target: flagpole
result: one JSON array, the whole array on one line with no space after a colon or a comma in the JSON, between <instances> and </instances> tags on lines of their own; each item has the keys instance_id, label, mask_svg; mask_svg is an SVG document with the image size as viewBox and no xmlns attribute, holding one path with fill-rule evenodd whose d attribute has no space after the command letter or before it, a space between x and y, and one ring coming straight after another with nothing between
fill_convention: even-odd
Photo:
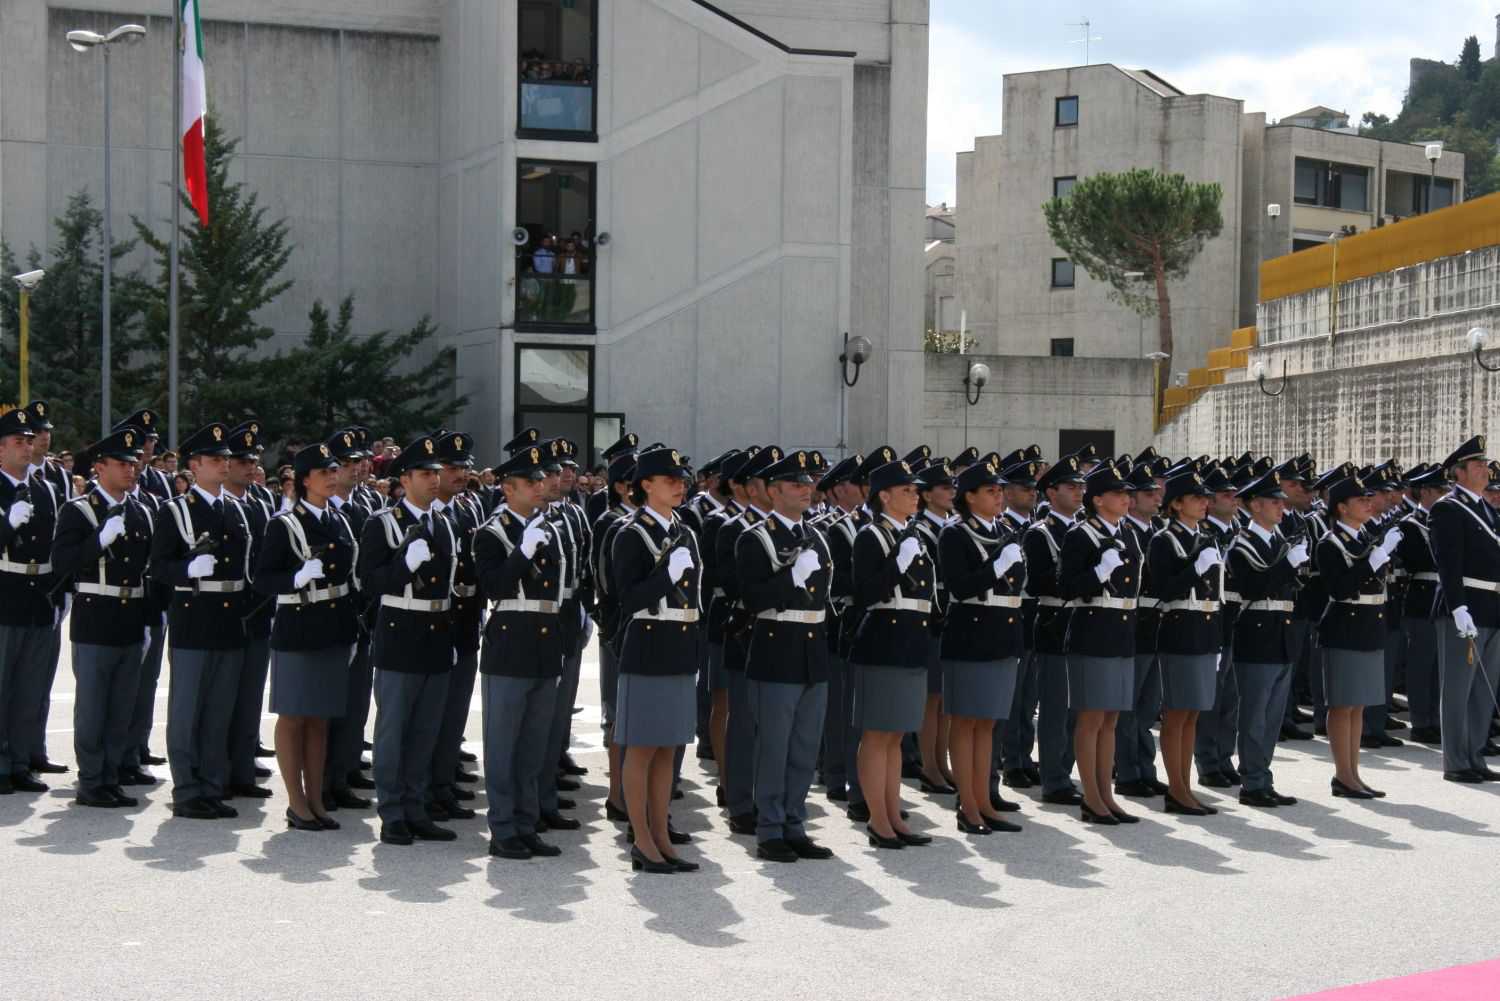
<instances>
[{"instance_id":1,"label":"flagpole","mask_svg":"<svg viewBox=\"0 0 1500 1001\"><path fill-rule=\"evenodd\" d=\"M179 296L180 210L183 169L181 120L183 31L181 0L173 0L173 77L172 84L173 106L171 127L173 139L172 171L173 189L171 200L171 236L169 258L169 292L168 395L168 441L165 448L175 448L179 440L179 367L178 363L179 329L178 304Z\"/></svg>"}]
</instances>

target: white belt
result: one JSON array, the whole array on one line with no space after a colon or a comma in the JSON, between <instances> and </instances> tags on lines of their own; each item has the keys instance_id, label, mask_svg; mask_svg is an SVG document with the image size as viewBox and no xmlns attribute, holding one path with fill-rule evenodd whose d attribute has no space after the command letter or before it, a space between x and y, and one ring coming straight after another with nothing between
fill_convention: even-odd
<instances>
[{"instance_id":1,"label":"white belt","mask_svg":"<svg viewBox=\"0 0 1500 1001\"><path fill-rule=\"evenodd\" d=\"M1132 610L1137 608L1137 598L1121 598L1104 596L1067 603L1067 607L1084 609L1093 608L1101 608L1125 610Z\"/></svg>"},{"instance_id":2,"label":"white belt","mask_svg":"<svg viewBox=\"0 0 1500 1001\"><path fill-rule=\"evenodd\" d=\"M1060 598L1049 596L1038 596L1036 600L1041 607L1049 607L1060 608L1067 607L1067 602Z\"/></svg>"},{"instance_id":3,"label":"white belt","mask_svg":"<svg viewBox=\"0 0 1500 1001\"><path fill-rule=\"evenodd\" d=\"M1500 582L1467 577L1462 578L1463 586L1492 592L1500 592Z\"/></svg>"},{"instance_id":4,"label":"white belt","mask_svg":"<svg viewBox=\"0 0 1500 1001\"><path fill-rule=\"evenodd\" d=\"M123 599L144 599L146 589L142 586L120 586L91 582L77 582L73 588L77 593L97 595L106 597Z\"/></svg>"},{"instance_id":5,"label":"white belt","mask_svg":"<svg viewBox=\"0 0 1500 1001\"><path fill-rule=\"evenodd\" d=\"M245 582L241 580L198 580L194 586L178 586L174 589L179 592L235 593L243 591L245 587Z\"/></svg>"},{"instance_id":6,"label":"white belt","mask_svg":"<svg viewBox=\"0 0 1500 1001\"><path fill-rule=\"evenodd\" d=\"M449 598L437 599L425 599L407 598L391 595L382 595L380 604L384 607L410 611L434 613L446 612L451 608L451 602Z\"/></svg>"},{"instance_id":7,"label":"white belt","mask_svg":"<svg viewBox=\"0 0 1500 1001\"><path fill-rule=\"evenodd\" d=\"M491 603L491 609L496 612L515 612L558 615L560 609L560 602L548 600L518 599L501 599Z\"/></svg>"},{"instance_id":8,"label":"white belt","mask_svg":"<svg viewBox=\"0 0 1500 1001\"><path fill-rule=\"evenodd\" d=\"M1387 603L1388 597L1384 594L1363 594L1351 599L1334 599L1336 603L1355 605L1359 605L1382 606ZM1496 589L1500 589L1499 585Z\"/></svg>"},{"instance_id":9,"label":"white belt","mask_svg":"<svg viewBox=\"0 0 1500 1001\"><path fill-rule=\"evenodd\" d=\"M1243 602L1242 597L1236 592L1226 590L1223 593L1223 604L1239 604Z\"/></svg>"},{"instance_id":10,"label":"white belt","mask_svg":"<svg viewBox=\"0 0 1500 1001\"><path fill-rule=\"evenodd\" d=\"M870 610L901 610L918 612L924 614L930 613L932 606L931 601L924 599L916 599L901 597L871 605Z\"/></svg>"},{"instance_id":11,"label":"white belt","mask_svg":"<svg viewBox=\"0 0 1500 1001\"><path fill-rule=\"evenodd\" d=\"M959 604L993 607L1016 608L1022 607L1022 597L1012 595L995 595L991 594L981 598L962 599Z\"/></svg>"},{"instance_id":12,"label":"white belt","mask_svg":"<svg viewBox=\"0 0 1500 1001\"><path fill-rule=\"evenodd\" d=\"M696 609L669 608L664 610L643 610L635 612L632 619L670 621L687 623L698 622L700 612Z\"/></svg>"},{"instance_id":13,"label":"white belt","mask_svg":"<svg viewBox=\"0 0 1500 1001\"><path fill-rule=\"evenodd\" d=\"M346 584L337 584L327 588L310 588L304 591L288 594L278 594L277 599L277 605L304 605L331 601L350 594L350 587Z\"/></svg>"},{"instance_id":14,"label":"white belt","mask_svg":"<svg viewBox=\"0 0 1500 1001\"><path fill-rule=\"evenodd\" d=\"M1219 611L1221 607L1220 603L1216 601L1186 599L1182 600L1163 602L1159 603L1159 609L1164 612L1183 611L1190 611L1210 613Z\"/></svg>"},{"instance_id":15,"label":"white belt","mask_svg":"<svg viewBox=\"0 0 1500 1001\"><path fill-rule=\"evenodd\" d=\"M51 562L41 563L17 562L6 559L0 558L0 572L29 576L37 576L52 572L52 566Z\"/></svg>"},{"instance_id":16,"label":"white belt","mask_svg":"<svg viewBox=\"0 0 1500 1001\"><path fill-rule=\"evenodd\" d=\"M1160 600L1153 597L1139 597L1137 600L1137 607L1140 609L1156 609L1160 604Z\"/></svg>"},{"instance_id":17,"label":"white belt","mask_svg":"<svg viewBox=\"0 0 1500 1001\"><path fill-rule=\"evenodd\" d=\"M474 584L454 584L452 589L454 597L463 598L467 598L475 596L478 592L478 587Z\"/></svg>"},{"instance_id":18,"label":"white belt","mask_svg":"<svg viewBox=\"0 0 1500 1001\"><path fill-rule=\"evenodd\" d=\"M778 612L768 610L757 613L757 620L806 624L814 624L823 623L826 618L825 610L811 611L782 611Z\"/></svg>"},{"instance_id":19,"label":"white belt","mask_svg":"<svg viewBox=\"0 0 1500 1001\"><path fill-rule=\"evenodd\" d=\"M1250 603L1242 610L1246 612L1264 611L1269 612L1295 612L1295 602L1269 599L1262 599Z\"/></svg>"},{"instance_id":20,"label":"white belt","mask_svg":"<svg viewBox=\"0 0 1500 1001\"><path fill-rule=\"evenodd\" d=\"M1433 582L1438 582L1440 578L1436 572L1418 572L1409 575L1409 579L1414 581Z\"/></svg>"}]
</instances>

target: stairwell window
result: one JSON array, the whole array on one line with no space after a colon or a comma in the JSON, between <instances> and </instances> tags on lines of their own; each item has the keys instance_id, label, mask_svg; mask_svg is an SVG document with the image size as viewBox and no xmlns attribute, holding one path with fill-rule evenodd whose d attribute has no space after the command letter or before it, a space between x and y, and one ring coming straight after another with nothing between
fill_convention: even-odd
<instances>
[{"instance_id":1,"label":"stairwell window","mask_svg":"<svg viewBox=\"0 0 1500 1001\"><path fill-rule=\"evenodd\" d=\"M1065 258L1054 258L1051 262L1051 287L1055 289L1072 289L1075 284L1075 271L1073 262Z\"/></svg>"},{"instance_id":2,"label":"stairwell window","mask_svg":"<svg viewBox=\"0 0 1500 1001\"><path fill-rule=\"evenodd\" d=\"M1055 127L1077 127L1079 119L1079 99L1076 95L1057 98L1055 104Z\"/></svg>"}]
</instances>

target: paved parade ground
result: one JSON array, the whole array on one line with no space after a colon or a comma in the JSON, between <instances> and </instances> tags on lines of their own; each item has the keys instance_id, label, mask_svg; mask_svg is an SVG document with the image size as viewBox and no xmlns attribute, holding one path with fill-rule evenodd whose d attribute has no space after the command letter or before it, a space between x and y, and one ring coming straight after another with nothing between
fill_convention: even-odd
<instances>
[{"instance_id":1,"label":"paved parade ground","mask_svg":"<svg viewBox=\"0 0 1500 1001\"><path fill-rule=\"evenodd\" d=\"M279 777L269 801L235 800L239 819L215 823L170 818L166 783L144 791L147 802L128 812L73 807L71 776L51 776L51 793L0 797L1 933L6 946L1 979L5 999L530 998L762 998L1273 999L1485 961L1500 955L1500 784L1474 787L1441 782L1437 750L1415 745L1365 757L1365 777L1390 798L1366 803L1331 799L1325 743L1281 744L1276 787L1303 800L1295 807L1263 812L1203 793L1225 811L1212 819L1170 817L1133 800L1144 821L1132 827L1084 827L1073 809L1044 806L1022 793L1024 834L967 839L955 830L950 802L910 793L914 826L938 837L930 848L880 853L814 788L812 833L838 852L836 861L776 865L755 860L753 839L731 837L713 805L713 791L691 755L674 823L699 837L683 854L705 864L698 875L632 876L619 827L604 820L595 649L585 658L574 754L590 769L577 813L585 829L546 835L566 850L561 859L508 862L487 857L481 785L477 820L457 822L458 842L398 847L379 845L373 811L336 814L344 829L328 833L287 832ZM1493 964L1333 997L1460 1001L1500 994L1500 967ZM49 729L50 755L71 765L71 671L65 646ZM163 750L167 675L163 673L152 749ZM479 733L477 701L468 733Z\"/></svg>"}]
</instances>

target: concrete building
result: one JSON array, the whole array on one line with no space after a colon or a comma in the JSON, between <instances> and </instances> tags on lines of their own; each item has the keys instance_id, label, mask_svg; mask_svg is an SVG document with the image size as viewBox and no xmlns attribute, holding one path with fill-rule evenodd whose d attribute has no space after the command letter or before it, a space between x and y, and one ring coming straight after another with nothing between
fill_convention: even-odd
<instances>
[{"instance_id":1,"label":"concrete building","mask_svg":"<svg viewBox=\"0 0 1500 1001\"><path fill-rule=\"evenodd\" d=\"M922 424L922 249L927 63L927 0L848 0L815 7L788 0L219 0L204 25L211 113L242 143L233 168L272 214L290 220L295 287L263 317L284 343L304 335L309 304L355 294L361 326L401 328L433 315L469 409L458 417L488 458L521 422L601 447L624 425L702 456L747 439L832 448L846 398L850 446L915 439ZM101 190L100 66L66 47L65 31L142 21L148 41L115 56L115 232L135 214L164 228L173 159L168 0L0 0L0 235L18 250L48 242L49 222L76 189ZM869 337L876 348L855 389L841 395L837 359L845 331Z\"/></svg>"},{"instance_id":2,"label":"concrete building","mask_svg":"<svg viewBox=\"0 0 1500 1001\"><path fill-rule=\"evenodd\" d=\"M925 330L930 332L951 333L961 329L962 313L957 294L957 253L953 242L931 241L926 244L924 255L926 276L925 315Z\"/></svg>"}]
</instances>

